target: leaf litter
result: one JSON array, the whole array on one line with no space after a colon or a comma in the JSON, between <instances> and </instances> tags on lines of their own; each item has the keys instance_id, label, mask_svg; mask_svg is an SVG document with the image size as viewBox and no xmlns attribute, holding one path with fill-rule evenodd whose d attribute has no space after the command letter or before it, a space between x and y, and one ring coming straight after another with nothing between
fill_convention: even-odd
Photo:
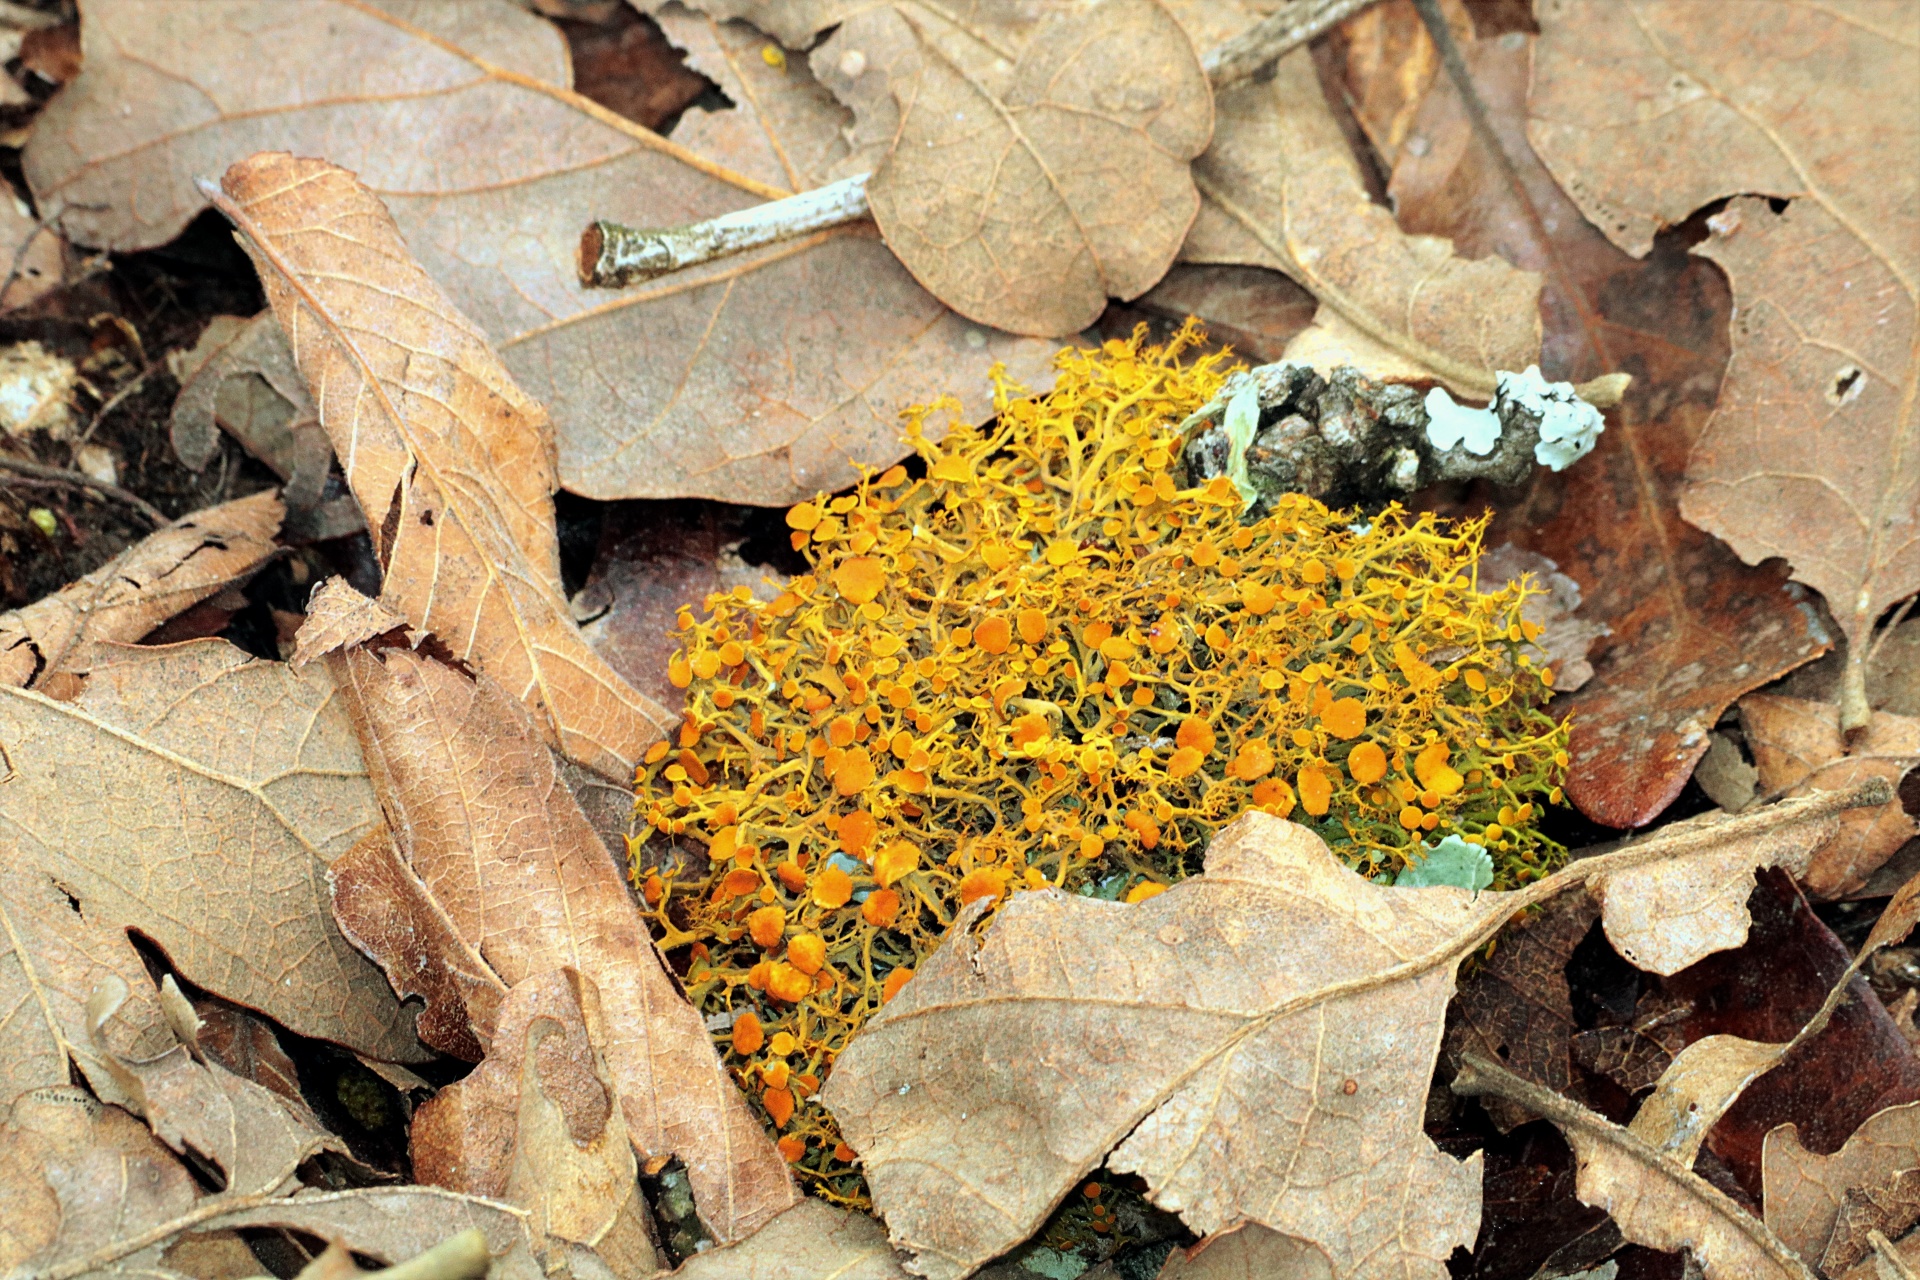
<instances>
[{"instance_id":1,"label":"leaf litter","mask_svg":"<svg viewBox=\"0 0 1920 1280\"><path fill-rule=\"evenodd\" d=\"M575 93L555 15L582 65L603 35L645 63L668 55L653 25L605 3L206 5L163 22L140 0L88 0L65 63L35 53L17 74L73 86L22 129L41 253L164 242L202 207L201 180L240 162L222 199L251 238L277 316L240 297L140 359L181 379L172 444L205 493L232 496L233 439L288 488L195 512L55 596L3 616L12 683L0 691L0 1148L0 1269L57 1280L103 1271L248 1275L260 1231L328 1241L306 1280L404 1261L415 1280L510 1276L963 1274L1011 1248L992 1274L1375 1275L1482 1267L1530 1203L1538 1255L1600 1267L1625 1236L1691 1252L1706 1274L1902 1274L1919 1205L1904 1128L1920 1071L1875 991L1897 991L1913 895L1859 906L1904 874L1913 822L1896 794L1913 760L1889 608L1913 588L1899 538L1912 503L1905 419L1881 405L1908 352L1862 326L1857 281L1900 258L1899 174L1861 203L1857 135L1885 114L1862 97L1904 29L1778 8L1737 51L1677 8L1544 4L1528 118L1530 38L1498 4L1311 2L1346 28L1247 77L1219 74L1251 35L1295 20L1259 6L1107 2L1104 48L1064 8L658 5L658 26L720 90L694 104L685 67L660 105L596 68L596 93L683 117L666 139ZM1277 354L1484 397L1502 371L1634 375L1594 459L1521 492L1437 496L1455 512L1498 507L1503 547L1478 572L1550 586L1525 615L1566 693L1594 641L1567 789L1591 818L1660 829L1607 854L1557 810L1546 822L1585 857L1517 892L1368 883L1280 818L1248 818L1215 843L1202 874L1129 900L1021 891L947 940L820 1074L881 1217L800 1196L717 1053L733 1033L689 1007L616 866L621 824L574 799L582 783L628 804L627 769L677 719L632 688L663 689L668 651L618 647L630 687L578 631L614 580L697 597L740 569L608 564L579 596L578 512L553 491L808 501L902 455L895 410L977 387L998 355L1016 386L1046 387L1049 348L978 324L1046 332L1199 310ZM876 218L612 296L580 293L570 243L589 217L688 222L868 172ZM1480 1126L1534 1112L1567 1127L1582 1195L1611 1205L1614 1227L1481 1183ZM356 1049L409 1158L416 1186L363 1185L312 1057L324 1040ZM0 571L25 538L86 537L74 484L25 460L0 474ZM97 271L38 268L13 333L90 372L56 317L102 293ZM1707 743L1757 765L1737 816L1663 816ZM1816 599L1734 559L1778 555L1829 599L1850 645L1837 692L1814 677L1753 693L1828 643ZM1723 93L1716 78L1811 85L1815 107L1752 146L1769 107ZM1101 1187L1177 1211L1199 1245L1085 1209ZM502 580L534 596L538 644L486 615ZM1633 73L1598 110L1588 61L1610 48ZM1058 186L974 162L987 154L1073 168ZM1820 471L1845 510L1794 497L1794 476ZM168 632L233 638L126 647L216 593ZM7 448L97 464L44 431ZM1762 394L1797 406L1791 430L1752 414ZM1834 429L1869 440L1870 464L1823 443ZM1485 1149L1547 1151L1539 1125ZM1624 148L1591 145L1622 102ZM308 254L301 222L349 234ZM1790 64L1778 51L1811 35L1822 55ZM1161 964L1204 941L1219 964ZM1837 48L1867 70L1836 89ZM1368 199L1377 161L1396 212ZM1833 334L1853 364L1821 364Z\"/></svg>"}]
</instances>

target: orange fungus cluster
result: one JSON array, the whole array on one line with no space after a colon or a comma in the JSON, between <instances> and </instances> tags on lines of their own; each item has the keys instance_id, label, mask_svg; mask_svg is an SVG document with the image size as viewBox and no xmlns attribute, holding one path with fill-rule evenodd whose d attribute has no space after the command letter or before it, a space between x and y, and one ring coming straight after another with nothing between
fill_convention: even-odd
<instances>
[{"instance_id":1,"label":"orange fungus cluster","mask_svg":"<svg viewBox=\"0 0 1920 1280\"><path fill-rule=\"evenodd\" d=\"M815 1096L834 1059L871 1014L896 994L967 903L1050 887L1137 903L1196 870L1209 834L1251 807L1310 825L1362 875L1390 876L1449 834L1486 848L1503 887L1543 875L1561 851L1532 826L1542 800L1558 801L1566 732L1541 709L1552 686L1520 611L1529 586L1480 593L1473 576L1483 527L1390 509L1365 518L1293 496L1252 521L1229 480L1182 487L1175 428L1221 385L1224 356L1181 361L1191 332L1160 349L1135 340L1060 355L1055 390L1027 398L1002 383L987 427L953 423L938 442L921 429L937 406L910 414L907 434L925 473L894 467L848 493L794 506L786 520L812 568L767 603L741 589L683 613L671 677L689 696L678 739L654 748L639 773L640 808L652 838L635 849L635 870L661 939L730 1064L809 1188L843 1202L862 1198L858 1169Z\"/></svg>"}]
</instances>

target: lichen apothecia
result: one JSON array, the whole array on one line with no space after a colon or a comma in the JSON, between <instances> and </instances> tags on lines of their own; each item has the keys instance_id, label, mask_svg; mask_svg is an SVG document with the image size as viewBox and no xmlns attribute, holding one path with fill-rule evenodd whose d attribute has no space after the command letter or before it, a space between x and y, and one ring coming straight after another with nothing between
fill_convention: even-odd
<instances>
[{"instance_id":1,"label":"lichen apothecia","mask_svg":"<svg viewBox=\"0 0 1920 1280\"><path fill-rule=\"evenodd\" d=\"M911 411L906 436L924 468L917 479L901 466L791 509L785 520L811 568L766 603L742 587L682 612L670 678L689 695L678 738L655 746L638 773L639 806L651 839L634 845L634 872L660 937L729 1063L809 1189L843 1203L865 1198L855 1161L815 1096L839 1051L930 955L963 905L1049 887L1138 903L1197 870L1209 834L1249 808L1307 823L1360 874L1386 878L1448 834L1487 848L1503 888L1544 875L1563 852L1533 826L1543 801L1559 802L1567 729L1541 710L1552 688L1520 609L1530 584L1481 593L1474 576L1485 520L1451 522L1390 507L1363 517L1293 495L1253 520L1229 480L1182 488L1176 426L1215 393L1228 369L1223 352L1183 361L1199 340L1191 327L1160 348L1135 338L1060 354L1054 390L1030 397L997 378L994 419L981 429L955 419L937 441L925 428L949 402Z\"/></svg>"}]
</instances>

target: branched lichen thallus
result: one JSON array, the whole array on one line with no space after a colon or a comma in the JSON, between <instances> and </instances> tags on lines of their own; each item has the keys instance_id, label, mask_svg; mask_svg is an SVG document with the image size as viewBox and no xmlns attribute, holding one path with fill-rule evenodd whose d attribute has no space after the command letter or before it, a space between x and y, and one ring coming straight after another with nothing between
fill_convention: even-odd
<instances>
[{"instance_id":1,"label":"branched lichen thallus","mask_svg":"<svg viewBox=\"0 0 1920 1280\"><path fill-rule=\"evenodd\" d=\"M1164 348L1126 340L1060 354L1054 390L1030 397L999 381L994 419L982 429L954 419L938 441L924 429L945 404L912 411L906 429L924 475L896 466L843 494L796 505L785 519L811 568L766 602L741 587L682 612L670 676L688 695L678 739L654 747L639 773L639 808L653 839L635 845L635 871L660 937L729 1063L810 1189L842 1202L863 1198L856 1162L814 1096L838 1053L927 957L964 904L1046 887L1137 902L1195 871L1209 834L1251 807L1308 824L1361 875L1384 876L1423 858L1432 838L1454 835L1487 849L1503 887L1543 875L1561 851L1532 825L1543 799L1558 801L1566 731L1541 709L1552 688L1520 609L1530 585L1480 592L1474 576L1484 521L1449 522L1392 507L1360 517L1293 495L1250 523L1229 480L1182 487L1174 429L1222 383L1223 355L1181 360L1197 336L1186 330Z\"/></svg>"}]
</instances>

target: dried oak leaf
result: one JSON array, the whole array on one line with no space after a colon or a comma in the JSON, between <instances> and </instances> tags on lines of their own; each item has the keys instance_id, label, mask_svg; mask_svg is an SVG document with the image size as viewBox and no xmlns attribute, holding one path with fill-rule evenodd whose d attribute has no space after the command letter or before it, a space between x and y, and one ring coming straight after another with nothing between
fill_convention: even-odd
<instances>
[{"instance_id":1,"label":"dried oak leaf","mask_svg":"<svg viewBox=\"0 0 1920 1280\"><path fill-rule=\"evenodd\" d=\"M621 1109L616 1104L603 1053L606 1033L596 990L577 970L558 969L532 975L510 990L498 1009L487 1057L475 1071L429 1100L412 1119L410 1144L414 1175L419 1181L526 1207L535 1236L596 1249L618 1276L651 1274L660 1266L645 1224L648 1212L637 1181L638 1168Z\"/></svg>"},{"instance_id":2,"label":"dried oak leaf","mask_svg":"<svg viewBox=\"0 0 1920 1280\"><path fill-rule=\"evenodd\" d=\"M1870 776L1884 777L1895 786L1920 760L1920 718L1874 711L1864 730L1850 741L1840 728L1841 710L1835 704L1756 693L1740 700L1741 723L1763 791L1774 795L1838 789ZM1858 888L1920 829L1896 797L1881 807L1847 813L1833 839L1816 851L1802 881L1808 891L1822 898L1842 897Z\"/></svg>"},{"instance_id":3,"label":"dried oak leaf","mask_svg":"<svg viewBox=\"0 0 1920 1280\"><path fill-rule=\"evenodd\" d=\"M581 638L561 588L553 500L552 426L544 409L520 391L479 332L457 311L413 258L378 198L346 171L320 161L267 153L230 168L218 206L241 229L267 292L366 518L385 572L381 599L520 697L565 755L610 777L623 777L675 719L620 678Z\"/></svg>"},{"instance_id":4,"label":"dried oak leaf","mask_svg":"<svg viewBox=\"0 0 1920 1280\"><path fill-rule=\"evenodd\" d=\"M805 1198L738 1243L693 1255L673 1275L676 1280L814 1280L819 1276L837 1280L908 1280L908 1275L887 1240L884 1228L870 1216L857 1210L835 1208L818 1199Z\"/></svg>"},{"instance_id":5,"label":"dried oak leaf","mask_svg":"<svg viewBox=\"0 0 1920 1280\"><path fill-rule=\"evenodd\" d=\"M1447 889L1398 891L1372 885L1341 865L1305 827L1252 813L1223 831L1208 848L1206 872L1136 906L1046 892L1018 895L981 940L962 926L838 1058L823 1095L862 1164L895 1244L915 1252L914 1271L929 1277L960 1277L1027 1236L1088 1171L1100 1165L1146 1177L1152 1200L1204 1233L1246 1220L1317 1245L1341 1275L1441 1276L1454 1245L1471 1247L1479 1217L1479 1156L1462 1163L1438 1151L1421 1131L1422 1110L1462 936L1501 916L1504 896Z\"/></svg>"},{"instance_id":6,"label":"dried oak leaf","mask_svg":"<svg viewBox=\"0 0 1920 1280\"><path fill-rule=\"evenodd\" d=\"M272 553L285 509L276 493L267 491L192 513L142 539L105 565L24 609L0 614L0 685L48 687L49 678L64 673L84 673L95 660L96 646L106 642L136 642L160 624L256 569Z\"/></svg>"},{"instance_id":7,"label":"dried oak leaf","mask_svg":"<svg viewBox=\"0 0 1920 1280\"><path fill-rule=\"evenodd\" d=\"M796 1200L784 1160L769 1142L715 1053L705 1026L666 973L616 866L557 773L553 755L541 742L525 709L490 677L475 679L405 648L355 648L328 659L346 696L401 859L424 894L389 876L390 895L357 892L357 867L335 867L334 900L381 913L377 930L360 910L342 917L346 930L376 945L381 936L419 946L450 935L462 945L449 967L483 965L502 989L563 966L576 969L596 986L607 1019L604 1051L633 1145L645 1157L678 1154L686 1164L702 1219L719 1241L737 1240ZM420 958L416 951L383 951L379 958L390 973ZM428 912L415 929L405 928L407 912ZM472 1028L484 1046L493 1028Z\"/></svg>"},{"instance_id":8,"label":"dried oak leaf","mask_svg":"<svg viewBox=\"0 0 1920 1280\"><path fill-rule=\"evenodd\" d=\"M169 0L87 0L84 72L37 119L26 162L32 187L51 223L81 243L125 250L168 242L207 203L193 182L260 150L322 156L355 172L386 200L413 251L557 423L561 482L594 498L700 496L780 506L853 481L860 463L881 465L901 456L897 411L957 388L984 388L996 360L1031 388L1049 386L1052 344L988 332L954 314L918 286L870 228L852 227L777 246L614 295L581 286L575 259L582 225L595 216L652 227L706 219L786 194L623 119L572 91L566 44L554 26L506 1L380 7L355 0L263 1L181 6ZM967 413L990 412L988 397L970 392ZM778 118L763 121L784 143Z\"/></svg>"},{"instance_id":9,"label":"dried oak leaf","mask_svg":"<svg viewBox=\"0 0 1920 1280\"><path fill-rule=\"evenodd\" d=\"M1877 617L1920 585L1920 348L1920 169L1888 159L1920 152L1920 121L1910 91L1920 12L1896 3L1861 12L1781 3L1748 10L1674 3L1628 6L1598 0L1552 0L1538 7L1541 35L1528 130L1537 151L1586 216L1619 247L1643 257L1656 231L1725 196L1766 196L1791 202L1777 215L1763 198L1739 198L1707 223L1713 235L1696 251L1725 268L1734 291L1733 350L1716 409L1693 446L1680 510L1688 520L1727 541L1748 564L1783 556L1797 578L1823 594L1850 644L1841 704L1850 731L1866 723L1865 652Z\"/></svg>"},{"instance_id":10,"label":"dried oak leaf","mask_svg":"<svg viewBox=\"0 0 1920 1280\"><path fill-rule=\"evenodd\" d=\"M329 1039L383 1060L416 1061L422 1056L411 1022L377 970L336 931L329 912L324 870L380 819L352 729L327 673L257 660L223 641L207 640L151 649L103 646L77 699L60 703L36 691L0 686L0 733L15 771L0 807L0 840L13 848L8 861L37 871L75 901L94 941L133 928L158 946L184 978L307 1036ZM68 1023L60 1033L68 1042L86 1042L85 1027Z\"/></svg>"},{"instance_id":11,"label":"dried oak leaf","mask_svg":"<svg viewBox=\"0 0 1920 1280\"><path fill-rule=\"evenodd\" d=\"M1278 269L1299 282L1322 303L1314 325L1290 344L1287 355L1321 367L1350 362L1377 376L1438 379L1460 394L1491 398L1497 370L1522 370L1541 361L1540 276L1493 257L1475 261L1457 255L1453 243L1435 236L1403 234L1389 211L1371 202L1348 145L1326 103L1309 49L1301 48L1278 60L1272 76L1250 78L1220 92L1214 142L1193 168L1204 202L1181 255L1186 262L1243 264Z\"/></svg>"},{"instance_id":12,"label":"dried oak leaf","mask_svg":"<svg viewBox=\"0 0 1920 1280\"><path fill-rule=\"evenodd\" d=\"M1549 376L1580 382L1617 370L1635 375L1594 454L1563 474L1539 473L1526 501L1503 512L1500 535L1551 557L1584 590L1583 616L1608 626L1612 634L1591 660L1599 677L1566 700L1573 719L1568 797L1589 818L1617 827L1642 827L1673 802L1709 745L1711 728L1732 701L1824 651L1830 640L1802 591L1775 566L1752 568L1681 518L1678 502L1689 449L1711 412L1727 356L1727 291L1720 273L1669 238L1639 263L1611 244L1584 218L1533 153L1525 136L1533 38L1517 32L1469 43L1462 51L1492 136L1477 133L1450 76L1434 82L1414 126L1426 146L1402 148L1389 189L1404 228L1452 237L1459 254L1499 256L1545 275L1540 308L1546 327L1540 361Z\"/></svg>"}]
</instances>

